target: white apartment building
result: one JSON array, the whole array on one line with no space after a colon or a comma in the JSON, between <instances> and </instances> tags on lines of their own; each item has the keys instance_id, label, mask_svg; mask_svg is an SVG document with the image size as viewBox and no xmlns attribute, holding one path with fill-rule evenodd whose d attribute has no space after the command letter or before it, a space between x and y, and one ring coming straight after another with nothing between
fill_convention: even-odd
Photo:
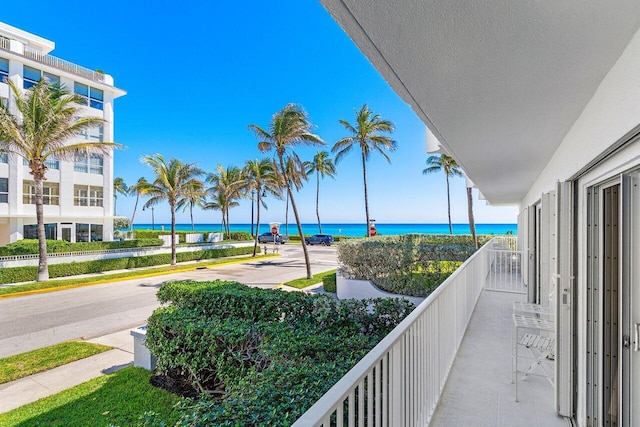
<instances>
[{"instance_id":1,"label":"white apartment building","mask_svg":"<svg viewBox=\"0 0 640 427\"><path fill-rule=\"evenodd\" d=\"M104 125L91 129L85 135L78 135L78 140L99 141L114 141L114 122L113 101L127 92L115 87L112 76L85 68L50 55L55 46L53 42L0 22L0 101L10 105L13 101L6 81L10 79L20 88L28 89L43 78L60 83L70 91L82 96L86 102L81 114L105 119ZM113 154L103 155L93 154L76 156L73 162L53 159L47 163L48 169L44 186L44 202L45 228L47 239L67 240L72 242L95 240L111 240L113 236ZM35 186L28 167L22 158L0 152L0 246L26 238L36 238Z\"/></svg>"}]
</instances>

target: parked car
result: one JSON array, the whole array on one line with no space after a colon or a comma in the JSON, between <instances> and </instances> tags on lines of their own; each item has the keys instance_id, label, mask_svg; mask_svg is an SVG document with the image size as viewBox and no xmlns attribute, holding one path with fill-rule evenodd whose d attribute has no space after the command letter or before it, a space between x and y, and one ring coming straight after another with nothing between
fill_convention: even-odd
<instances>
[{"instance_id":1,"label":"parked car","mask_svg":"<svg viewBox=\"0 0 640 427\"><path fill-rule=\"evenodd\" d=\"M308 245L313 245L317 244L329 246L333 243L334 239L332 235L324 234L318 234L308 237L305 238L305 243Z\"/></svg>"},{"instance_id":2,"label":"parked car","mask_svg":"<svg viewBox=\"0 0 640 427\"><path fill-rule=\"evenodd\" d=\"M277 234L273 234L270 232L266 232L261 234L258 236L258 242L262 244L263 243L275 243L275 242L283 244L287 242L288 240L288 236L284 235Z\"/></svg>"}]
</instances>

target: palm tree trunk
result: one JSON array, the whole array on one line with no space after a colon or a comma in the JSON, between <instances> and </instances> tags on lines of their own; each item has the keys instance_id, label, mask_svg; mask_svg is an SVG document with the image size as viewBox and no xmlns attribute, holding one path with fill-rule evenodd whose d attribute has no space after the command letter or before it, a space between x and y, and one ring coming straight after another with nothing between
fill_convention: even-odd
<instances>
[{"instance_id":1,"label":"palm tree trunk","mask_svg":"<svg viewBox=\"0 0 640 427\"><path fill-rule=\"evenodd\" d=\"M130 229L130 231L132 231L133 223L135 216L137 208L137 207L139 200L139 195L137 195L131 220Z\"/></svg>"},{"instance_id":2,"label":"palm tree trunk","mask_svg":"<svg viewBox=\"0 0 640 427\"><path fill-rule=\"evenodd\" d=\"M450 196L450 192L449 175L445 173L446 178L447 188L447 192L448 212L448 218L450 234L451 234L452 236L453 232L451 217Z\"/></svg>"},{"instance_id":3,"label":"palm tree trunk","mask_svg":"<svg viewBox=\"0 0 640 427\"><path fill-rule=\"evenodd\" d=\"M256 222L256 232L254 238L254 242L253 257L256 257L258 244L258 240L260 223L260 189L258 189L257 196Z\"/></svg>"},{"instance_id":4,"label":"palm tree trunk","mask_svg":"<svg viewBox=\"0 0 640 427\"><path fill-rule=\"evenodd\" d=\"M176 251L175 236L175 206L176 205L172 204L170 205L171 211L171 257L172 255L171 261L171 265L175 266L177 263Z\"/></svg>"},{"instance_id":5,"label":"palm tree trunk","mask_svg":"<svg viewBox=\"0 0 640 427\"><path fill-rule=\"evenodd\" d=\"M114 193L114 216L117 216L117 197ZM114 192L115 194L115 189Z\"/></svg>"},{"instance_id":6,"label":"palm tree trunk","mask_svg":"<svg viewBox=\"0 0 640 427\"><path fill-rule=\"evenodd\" d=\"M281 155L279 155L280 166L287 185L287 189L295 219L296 219L297 226L301 240L301 244L302 246L306 265L307 279L312 279L311 266L308 252L304 237L302 226L299 217L297 209L293 195L290 182L286 174L283 159Z\"/></svg>"},{"instance_id":7,"label":"palm tree trunk","mask_svg":"<svg viewBox=\"0 0 640 427\"><path fill-rule=\"evenodd\" d=\"M478 249L478 243L476 234L476 230L473 209L473 205L472 188L467 186L467 192L468 212L469 224L470 230L475 248Z\"/></svg>"},{"instance_id":8,"label":"palm tree trunk","mask_svg":"<svg viewBox=\"0 0 640 427\"><path fill-rule=\"evenodd\" d=\"M286 199L285 218L285 230L287 235L289 235L288 225L289 225L288 219L289 207L289 193L287 190Z\"/></svg>"},{"instance_id":9,"label":"palm tree trunk","mask_svg":"<svg viewBox=\"0 0 640 427\"><path fill-rule=\"evenodd\" d=\"M362 164L363 170L364 192L365 209L366 221L366 230L367 228L366 236L370 238L370 220L368 204L368 197L367 182L366 163L366 159L364 151L362 151Z\"/></svg>"},{"instance_id":10,"label":"palm tree trunk","mask_svg":"<svg viewBox=\"0 0 640 427\"><path fill-rule=\"evenodd\" d=\"M49 275L47 261L47 255L46 238L44 225L43 202L43 179L34 175L36 199L35 201L36 207L37 229L37 234L39 246L39 260L37 276L37 281L45 281L49 280Z\"/></svg>"},{"instance_id":11,"label":"palm tree trunk","mask_svg":"<svg viewBox=\"0 0 640 427\"><path fill-rule=\"evenodd\" d=\"M229 210L230 209L227 209L226 212L226 220L227 234L227 238L230 239L231 239L230 230Z\"/></svg>"},{"instance_id":12,"label":"palm tree trunk","mask_svg":"<svg viewBox=\"0 0 640 427\"><path fill-rule=\"evenodd\" d=\"M322 234L322 228L319 213L319 192L320 174L318 171L316 175L317 177L317 181L316 202L316 212L318 223L319 233Z\"/></svg>"},{"instance_id":13,"label":"palm tree trunk","mask_svg":"<svg viewBox=\"0 0 640 427\"><path fill-rule=\"evenodd\" d=\"M193 204L190 204L190 216L192 228L192 232L196 231L195 230L193 216Z\"/></svg>"}]
</instances>

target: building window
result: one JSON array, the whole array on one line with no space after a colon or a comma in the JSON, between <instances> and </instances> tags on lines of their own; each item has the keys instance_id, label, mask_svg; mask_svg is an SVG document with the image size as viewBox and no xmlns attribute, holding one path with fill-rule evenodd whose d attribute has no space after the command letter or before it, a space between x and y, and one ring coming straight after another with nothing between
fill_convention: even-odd
<instances>
[{"instance_id":1,"label":"building window","mask_svg":"<svg viewBox=\"0 0 640 427\"><path fill-rule=\"evenodd\" d=\"M9 74L9 63L8 59L0 58L0 81L4 83L7 81Z\"/></svg>"},{"instance_id":2,"label":"building window","mask_svg":"<svg viewBox=\"0 0 640 427\"><path fill-rule=\"evenodd\" d=\"M44 181L43 184L43 205L59 205L59 183L53 183ZM23 204L35 204L36 197L35 188L35 181L23 181Z\"/></svg>"},{"instance_id":3,"label":"building window","mask_svg":"<svg viewBox=\"0 0 640 427\"><path fill-rule=\"evenodd\" d=\"M85 153L77 153L74 158L74 171L79 172L95 174L103 174L104 156L97 154L92 154L88 155Z\"/></svg>"},{"instance_id":4,"label":"building window","mask_svg":"<svg viewBox=\"0 0 640 427\"><path fill-rule=\"evenodd\" d=\"M99 224L86 224L76 223L76 242L101 241L103 240L103 225Z\"/></svg>"},{"instance_id":5,"label":"building window","mask_svg":"<svg viewBox=\"0 0 640 427\"><path fill-rule=\"evenodd\" d=\"M95 88L89 86L81 83L75 82L74 85L74 93L79 96L83 99L83 104L103 111L104 95L102 90Z\"/></svg>"},{"instance_id":6,"label":"building window","mask_svg":"<svg viewBox=\"0 0 640 427\"><path fill-rule=\"evenodd\" d=\"M60 168L60 163L58 157L54 155L51 155L44 163L44 164L48 169L52 169L59 170ZM25 166L29 166L29 162L25 159L23 157L23 165Z\"/></svg>"},{"instance_id":7,"label":"building window","mask_svg":"<svg viewBox=\"0 0 640 427\"><path fill-rule=\"evenodd\" d=\"M74 206L86 206L103 207L103 187L93 186L74 185Z\"/></svg>"},{"instance_id":8,"label":"building window","mask_svg":"<svg viewBox=\"0 0 640 427\"><path fill-rule=\"evenodd\" d=\"M45 232L45 238L48 240L57 240L57 223L52 223L50 224L44 224ZM24 225L24 233L23 235L25 239L37 239L37 225L33 224L34 225Z\"/></svg>"},{"instance_id":9,"label":"building window","mask_svg":"<svg viewBox=\"0 0 640 427\"><path fill-rule=\"evenodd\" d=\"M23 87L27 89L35 86L40 79L44 79L48 84L60 84L60 77L25 65L23 67Z\"/></svg>"},{"instance_id":10,"label":"building window","mask_svg":"<svg viewBox=\"0 0 640 427\"><path fill-rule=\"evenodd\" d=\"M8 203L8 178L0 178L0 203Z\"/></svg>"},{"instance_id":11,"label":"building window","mask_svg":"<svg viewBox=\"0 0 640 427\"><path fill-rule=\"evenodd\" d=\"M8 163L8 153L1 153L0 151L0 163Z\"/></svg>"}]
</instances>

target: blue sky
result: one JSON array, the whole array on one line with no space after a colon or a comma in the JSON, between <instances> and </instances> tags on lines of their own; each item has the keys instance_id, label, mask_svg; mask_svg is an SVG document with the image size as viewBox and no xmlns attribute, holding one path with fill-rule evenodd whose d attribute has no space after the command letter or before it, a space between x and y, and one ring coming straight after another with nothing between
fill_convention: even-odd
<instances>
[{"instance_id":1,"label":"blue sky","mask_svg":"<svg viewBox=\"0 0 640 427\"><path fill-rule=\"evenodd\" d=\"M101 69L115 77L115 84L129 93L115 102L115 140L128 148L115 154L115 174L131 185L140 177L152 178L148 168L138 161L143 155L156 153L194 163L210 172L219 164L242 166L246 160L266 156L257 150L257 141L246 125L268 126L271 116L291 101L303 105L320 136L327 142L326 151L346 133L337 120L354 121L354 110L367 103L373 111L394 122L398 150L391 154L392 164L374 155L367 164L370 213L380 223L447 223L445 179L443 174L421 175L425 165L425 127L410 108L393 91L319 3L309 0L223 2L115 1L100 3L66 1L60 4L36 0L29 3L30 14L19 1L4 4L1 21L56 42L53 55L93 69ZM321 181L320 212L323 223L364 223L364 204L361 164L356 150L337 165L337 177ZM515 223L516 207L490 207L475 199L475 212L477 223ZM295 196L303 222L315 222L315 177ZM452 180L452 216L455 223L467 223L466 194L462 177ZM284 202L270 198L262 220L284 221ZM251 204L248 200L230 211L231 223L249 223ZM215 211L195 211L196 223L218 223L221 215ZM118 214L131 216L135 198L118 196ZM169 222L169 208L161 205L154 210L156 223ZM138 211L135 222L151 223L150 213ZM309 161L317 150L308 148L298 150L302 158ZM178 214L178 222L189 223L187 212Z\"/></svg>"}]
</instances>

